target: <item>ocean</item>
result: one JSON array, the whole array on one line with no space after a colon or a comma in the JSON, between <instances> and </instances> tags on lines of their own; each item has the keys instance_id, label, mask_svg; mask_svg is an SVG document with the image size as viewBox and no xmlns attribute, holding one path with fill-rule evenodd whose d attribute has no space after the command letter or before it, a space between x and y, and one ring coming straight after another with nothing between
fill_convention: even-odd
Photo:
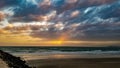
<instances>
[{"instance_id":1,"label":"ocean","mask_svg":"<svg viewBox=\"0 0 120 68\"><path fill-rule=\"evenodd\" d=\"M109 47L12 47L8 46L10 47L0 47L0 50L2 50L9 53L14 54L45 54L43 53L52 54L57 54L55 53L60 54L69 54L67 53L76 54L74 53L79 54L110 54L115 55L113 54L118 55L120 55L120 47L111 47L113 46Z\"/></svg>"}]
</instances>

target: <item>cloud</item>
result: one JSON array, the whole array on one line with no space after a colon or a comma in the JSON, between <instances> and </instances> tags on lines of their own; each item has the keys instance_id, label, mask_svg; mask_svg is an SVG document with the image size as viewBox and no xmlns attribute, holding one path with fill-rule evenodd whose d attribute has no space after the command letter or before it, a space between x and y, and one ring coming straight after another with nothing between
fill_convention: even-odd
<instances>
[{"instance_id":1,"label":"cloud","mask_svg":"<svg viewBox=\"0 0 120 68\"><path fill-rule=\"evenodd\" d=\"M0 23L2 23L1 28L4 29L11 31L13 33L29 33L27 34L33 37L41 38L41 37L49 39L57 39L63 37L66 39L77 40L117 40L119 39L120 31L119 25L120 23L120 14L119 9L120 11L119 5L120 7L120 1L118 0L13 0L5 0L3 1L1 0L0 11L1 11L0 15L0 19L1 19Z\"/></svg>"},{"instance_id":2,"label":"cloud","mask_svg":"<svg viewBox=\"0 0 120 68\"><path fill-rule=\"evenodd\" d=\"M5 18L5 14L2 12L0 12L0 20L3 20Z\"/></svg>"}]
</instances>

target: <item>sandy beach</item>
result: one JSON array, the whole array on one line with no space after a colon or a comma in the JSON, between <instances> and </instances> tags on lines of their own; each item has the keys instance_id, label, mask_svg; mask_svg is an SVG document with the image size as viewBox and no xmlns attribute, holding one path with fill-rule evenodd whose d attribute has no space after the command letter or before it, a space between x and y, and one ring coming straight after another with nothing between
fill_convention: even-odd
<instances>
[{"instance_id":1,"label":"sandy beach","mask_svg":"<svg viewBox=\"0 0 120 68\"><path fill-rule=\"evenodd\" d=\"M83 55L79 56L81 55L67 55L61 54L63 55L58 54L52 55L41 55L43 56L39 55L27 54L29 55L22 54L24 55L18 55L21 56L22 59L26 60L28 65L33 67L42 68L120 68L120 57L118 56L113 55L115 56L111 56L107 55L109 56L103 56L103 58L101 54L101 56L97 55L93 55L87 56ZM1 60L0 61L0 68L8 68L6 63Z\"/></svg>"},{"instance_id":2,"label":"sandy beach","mask_svg":"<svg viewBox=\"0 0 120 68\"><path fill-rule=\"evenodd\" d=\"M7 64L3 61L0 59L0 68L8 68Z\"/></svg>"},{"instance_id":3,"label":"sandy beach","mask_svg":"<svg viewBox=\"0 0 120 68\"><path fill-rule=\"evenodd\" d=\"M37 56L33 55L35 56L31 55L32 56L28 55L30 56L24 56L24 58L26 58L27 63L31 66L33 66L39 68L120 68L120 57L118 56L113 55L115 56L110 55L112 56L108 55L108 56L93 55L87 56L83 55L79 56L81 55L62 55L58 54L60 55L49 55L45 57L46 56L42 56L36 55Z\"/></svg>"},{"instance_id":4,"label":"sandy beach","mask_svg":"<svg viewBox=\"0 0 120 68\"><path fill-rule=\"evenodd\" d=\"M94 58L90 59L92 58L88 59L84 58L85 59L77 59L74 58L70 59L50 59L44 60L46 59L42 60L29 60L28 63L30 66L36 66L38 68L120 68L120 58L108 58L110 59L106 58Z\"/></svg>"}]
</instances>

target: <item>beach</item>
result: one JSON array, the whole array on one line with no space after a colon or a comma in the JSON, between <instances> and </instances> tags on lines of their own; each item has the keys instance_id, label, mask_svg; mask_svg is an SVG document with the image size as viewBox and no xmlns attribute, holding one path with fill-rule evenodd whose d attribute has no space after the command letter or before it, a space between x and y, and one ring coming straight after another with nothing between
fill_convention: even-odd
<instances>
[{"instance_id":1,"label":"beach","mask_svg":"<svg viewBox=\"0 0 120 68\"><path fill-rule=\"evenodd\" d=\"M120 68L120 58L108 58L110 59L106 58L100 58L86 59L87 58L82 59L78 59L72 58L74 59L50 59L44 60L46 59L42 60L30 60L29 59L28 64L32 66L36 66L38 68Z\"/></svg>"},{"instance_id":2,"label":"beach","mask_svg":"<svg viewBox=\"0 0 120 68\"><path fill-rule=\"evenodd\" d=\"M112 56L108 55L109 56L105 55L104 56L102 55L88 55L90 56L86 55L82 55L70 54L65 55L67 54L56 54L46 55L40 54L42 55L38 54L40 55L34 54L20 54L22 55L17 55L15 56L19 56L24 60L26 60L28 65L32 67L41 68L120 68L120 56L118 55L119 56L111 55ZM8 68L6 63L1 60L0 61L0 68Z\"/></svg>"},{"instance_id":3,"label":"beach","mask_svg":"<svg viewBox=\"0 0 120 68\"><path fill-rule=\"evenodd\" d=\"M1 47L0 49L4 51L17 57L21 57L21 59L26 61L28 66L39 68L120 68L120 47ZM7 66L7 64L1 60L0 61L0 68L6 68Z\"/></svg>"},{"instance_id":4,"label":"beach","mask_svg":"<svg viewBox=\"0 0 120 68\"><path fill-rule=\"evenodd\" d=\"M0 68L8 68L7 64L2 60L0 58Z\"/></svg>"},{"instance_id":5,"label":"beach","mask_svg":"<svg viewBox=\"0 0 120 68\"><path fill-rule=\"evenodd\" d=\"M42 68L120 68L120 57L118 56L114 56L116 55L112 56L113 55L109 56L111 55L107 56L102 56L104 57L97 55L92 55L94 56L90 55L91 56L82 55L80 58L80 55L72 55L74 54L70 55L62 55L58 54L60 55L49 55L45 57L46 56L41 57L37 55L37 56L34 55L33 57L32 55L30 56L29 54L28 59L26 55L26 60L28 64L29 65L33 67Z\"/></svg>"}]
</instances>

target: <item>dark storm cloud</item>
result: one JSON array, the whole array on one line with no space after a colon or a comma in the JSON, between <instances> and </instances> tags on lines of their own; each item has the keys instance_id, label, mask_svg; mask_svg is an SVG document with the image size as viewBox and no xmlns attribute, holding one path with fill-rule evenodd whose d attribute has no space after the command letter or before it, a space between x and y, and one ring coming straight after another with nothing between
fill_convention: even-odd
<instances>
[{"instance_id":1,"label":"dark storm cloud","mask_svg":"<svg viewBox=\"0 0 120 68\"><path fill-rule=\"evenodd\" d=\"M13 24L17 22L22 23L33 23L34 20L34 23L40 23L37 25L38 24L27 26L28 29L29 26L29 28L32 32L31 31L31 36L38 37L45 37L50 39L57 38L61 36L62 36L66 37L70 39L89 40L120 40L119 35L120 37L120 6L120 0L0 0L0 5L1 11L9 14L11 17L7 20L9 21ZM21 26L16 26L20 29ZM9 8L11 8L12 6L12 9L6 10ZM14 13L10 15L11 12L13 12ZM52 23L53 24L49 25L48 24ZM24 27L26 28L26 26L22 26ZM10 12L8 13L7 11L8 11ZM46 23L47 25L45 25ZM4 11L3 10L4 8ZM42 22L43 21L45 22Z\"/></svg>"}]
</instances>

